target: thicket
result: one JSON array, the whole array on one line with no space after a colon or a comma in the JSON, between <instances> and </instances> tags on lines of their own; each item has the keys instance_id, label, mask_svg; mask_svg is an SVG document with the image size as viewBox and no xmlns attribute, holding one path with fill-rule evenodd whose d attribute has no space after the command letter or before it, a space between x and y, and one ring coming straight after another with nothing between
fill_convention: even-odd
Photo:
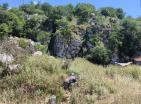
<instances>
[{"instance_id":1,"label":"thicket","mask_svg":"<svg viewBox=\"0 0 141 104\"><path fill-rule=\"evenodd\" d=\"M120 8L105 7L97 10L94 5L88 4L80 3L75 6L71 4L70 4L63 6L53 6L47 3L42 3L44 4L39 3L35 4L34 3L21 5L17 8L14 8L8 9L8 4L4 3L6 4L1 5L0 8L0 37L13 35L11 36L14 36L28 38L47 46L49 45L51 38L59 32L63 35L67 35L71 34L75 27L80 26L84 26L89 29L90 28L92 28L93 33L93 37L89 37L85 36L83 40L84 40L84 43L90 41L94 47L89 53L84 56L89 55L93 61L102 64L100 63L105 63L105 58L107 59L106 64L110 62L108 58L110 58L108 53L114 53L118 54L122 61L129 61L135 53L141 49L140 43L141 41L141 22L140 18L135 19L130 17L125 16L125 15L124 11ZM99 55L98 56L96 52L100 53L98 50L102 51L104 51L104 53ZM92 26L92 13L94 17L95 15L94 23ZM104 44L103 47L99 47L99 43L100 43ZM83 34L87 34L87 31L86 33Z\"/></svg>"}]
</instances>

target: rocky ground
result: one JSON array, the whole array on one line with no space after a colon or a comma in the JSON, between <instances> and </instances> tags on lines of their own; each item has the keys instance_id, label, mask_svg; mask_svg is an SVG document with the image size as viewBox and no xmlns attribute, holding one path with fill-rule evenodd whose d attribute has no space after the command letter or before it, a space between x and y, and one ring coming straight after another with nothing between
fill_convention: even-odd
<instances>
[{"instance_id":1,"label":"rocky ground","mask_svg":"<svg viewBox=\"0 0 141 104\"><path fill-rule=\"evenodd\" d=\"M18 38L11 37L7 42L3 42L1 46L0 62L0 73L1 77L0 82L0 103L5 104L30 104L28 103L35 104L46 104L49 100L53 93L56 97L57 101L57 104L116 104L140 104L141 91L141 73L140 66L132 65L125 67L116 66L110 65L106 67L101 66L93 64L86 60L82 58L77 58L73 60L65 60L48 55L41 51L36 49L35 46L40 44L30 40ZM62 84L65 78L72 72L77 76L77 84L72 87L70 91L64 91Z\"/></svg>"}]
</instances>

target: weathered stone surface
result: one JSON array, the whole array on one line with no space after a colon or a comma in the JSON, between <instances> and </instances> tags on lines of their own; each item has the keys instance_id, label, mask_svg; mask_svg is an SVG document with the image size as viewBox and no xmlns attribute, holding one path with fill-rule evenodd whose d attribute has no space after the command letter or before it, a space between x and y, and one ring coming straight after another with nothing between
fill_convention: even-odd
<instances>
[{"instance_id":1,"label":"weathered stone surface","mask_svg":"<svg viewBox=\"0 0 141 104\"><path fill-rule=\"evenodd\" d=\"M2 78L10 74L18 74L21 70L22 69L20 64L10 64L12 65L5 66L5 69L4 67L0 74L0 78Z\"/></svg>"},{"instance_id":2,"label":"weathered stone surface","mask_svg":"<svg viewBox=\"0 0 141 104\"><path fill-rule=\"evenodd\" d=\"M54 37L50 45L51 45L51 48L50 53L54 56L60 57L64 58L62 57L69 58L74 58L78 56L80 49L81 51L82 41L79 39L75 38L70 35L71 36L65 35L67 36L58 35Z\"/></svg>"},{"instance_id":3,"label":"weathered stone surface","mask_svg":"<svg viewBox=\"0 0 141 104\"><path fill-rule=\"evenodd\" d=\"M5 53L4 54L0 54L0 62L2 62L4 64L8 64L13 62L14 61L14 57L11 55L9 55Z\"/></svg>"},{"instance_id":4,"label":"weathered stone surface","mask_svg":"<svg viewBox=\"0 0 141 104\"><path fill-rule=\"evenodd\" d=\"M19 64L15 64L17 65L8 65L8 68L6 70L10 73L19 73L21 68L21 65Z\"/></svg>"},{"instance_id":5,"label":"weathered stone surface","mask_svg":"<svg viewBox=\"0 0 141 104\"><path fill-rule=\"evenodd\" d=\"M37 44L39 44L35 42L30 39L20 38L16 37L12 37L12 35L9 39L9 42L13 44L15 47L16 45L16 48L20 49L21 48L31 54L33 54L35 51L35 47L33 47ZM25 47L26 48L20 47L19 43L22 39L23 40L29 44Z\"/></svg>"},{"instance_id":6,"label":"weathered stone surface","mask_svg":"<svg viewBox=\"0 0 141 104\"><path fill-rule=\"evenodd\" d=\"M34 56L40 56L44 54L40 51L37 51L32 54Z\"/></svg>"}]
</instances>

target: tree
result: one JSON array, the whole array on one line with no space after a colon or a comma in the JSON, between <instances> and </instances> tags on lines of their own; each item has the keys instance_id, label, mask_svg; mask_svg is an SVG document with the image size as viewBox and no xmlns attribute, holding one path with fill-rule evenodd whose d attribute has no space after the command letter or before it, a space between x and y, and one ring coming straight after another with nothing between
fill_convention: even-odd
<instances>
[{"instance_id":1,"label":"tree","mask_svg":"<svg viewBox=\"0 0 141 104\"><path fill-rule=\"evenodd\" d=\"M125 15L126 14L122 11L124 10L120 8L116 9L115 9L111 7L103 7L105 8L101 8L100 11L101 15L103 15L107 17L107 16L112 17L116 17L120 19L123 19Z\"/></svg>"},{"instance_id":2,"label":"tree","mask_svg":"<svg viewBox=\"0 0 141 104\"><path fill-rule=\"evenodd\" d=\"M102 43L100 44L94 48L93 49L91 52L90 56L88 58L89 60L98 64L101 64L106 65L110 63L111 61L111 54L110 50L108 50Z\"/></svg>"},{"instance_id":3,"label":"tree","mask_svg":"<svg viewBox=\"0 0 141 104\"><path fill-rule=\"evenodd\" d=\"M58 29L62 36L63 35L70 35L73 29L74 29L74 25L71 25L68 21L64 19L61 19L56 21L57 27L57 31Z\"/></svg>"},{"instance_id":4,"label":"tree","mask_svg":"<svg viewBox=\"0 0 141 104\"><path fill-rule=\"evenodd\" d=\"M66 11L65 7L61 6L58 6L53 8L53 12L51 13L54 13L50 15L53 15L51 17L55 19L60 19L64 16L66 16Z\"/></svg>"},{"instance_id":5,"label":"tree","mask_svg":"<svg viewBox=\"0 0 141 104\"><path fill-rule=\"evenodd\" d=\"M119 33L120 33L120 37L122 38L122 44L120 48L119 47L120 52L120 56L122 57L126 57L126 56L130 58L131 57L134 55L138 48L140 40L141 40L140 37L140 36L139 32L140 28L138 24L134 19L128 18L124 20L123 21L121 25L122 25L122 28ZM127 58L126 60L128 60Z\"/></svg>"},{"instance_id":6,"label":"tree","mask_svg":"<svg viewBox=\"0 0 141 104\"><path fill-rule=\"evenodd\" d=\"M49 16L52 12L53 7L49 4L47 3L43 3L41 6L41 8L44 12L46 16Z\"/></svg>"},{"instance_id":7,"label":"tree","mask_svg":"<svg viewBox=\"0 0 141 104\"><path fill-rule=\"evenodd\" d=\"M69 4L65 6L66 11L67 15L73 15L74 9L73 5L71 4Z\"/></svg>"},{"instance_id":8,"label":"tree","mask_svg":"<svg viewBox=\"0 0 141 104\"><path fill-rule=\"evenodd\" d=\"M20 32L21 34L23 29L24 23L24 19L23 18L19 18L18 16L11 12L7 11L1 11L0 14L0 22L1 24L6 23L4 24L8 25L9 28L12 29L11 33L9 33L15 36L20 36L21 35Z\"/></svg>"},{"instance_id":9,"label":"tree","mask_svg":"<svg viewBox=\"0 0 141 104\"><path fill-rule=\"evenodd\" d=\"M28 38L33 39L31 40L37 41L37 36L42 30L41 26L42 28L42 23L46 20L46 16L44 15L33 15L29 17L31 18L27 20L25 25L24 28L25 37Z\"/></svg>"},{"instance_id":10,"label":"tree","mask_svg":"<svg viewBox=\"0 0 141 104\"><path fill-rule=\"evenodd\" d=\"M123 9L119 8L116 10L116 14L119 19L123 19L125 16L125 12L124 14Z\"/></svg>"},{"instance_id":11,"label":"tree","mask_svg":"<svg viewBox=\"0 0 141 104\"><path fill-rule=\"evenodd\" d=\"M93 14L95 11L95 7L93 5L89 4L80 3L76 5L75 10L75 15L79 17L80 21L80 22L84 22L88 20L88 19L92 12Z\"/></svg>"},{"instance_id":12,"label":"tree","mask_svg":"<svg viewBox=\"0 0 141 104\"><path fill-rule=\"evenodd\" d=\"M106 8L101 8L100 13L105 16L114 17L116 17L116 10L114 8L110 7L104 7Z\"/></svg>"},{"instance_id":13,"label":"tree","mask_svg":"<svg viewBox=\"0 0 141 104\"><path fill-rule=\"evenodd\" d=\"M72 4L69 4L65 7L67 16L68 21L72 21L74 13L74 8Z\"/></svg>"},{"instance_id":14,"label":"tree","mask_svg":"<svg viewBox=\"0 0 141 104\"><path fill-rule=\"evenodd\" d=\"M5 3L1 6L6 10L9 8L9 4L7 3Z\"/></svg>"},{"instance_id":15,"label":"tree","mask_svg":"<svg viewBox=\"0 0 141 104\"><path fill-rule=\"evenodd\" d=\"M119 31L113 31L115 32L111 32L108 40L109 41L108 44L109 50L110 48L113 52L117 51L122 44L122 37L120 37Z\"/></svg>"},{"instance_id":16,"label":"tree","mask_svg":"<svg viewBox=\"0 0 141 104\"><path fill-rule=\"evenodd\" d=\"M5 23L1 24L0 25L0 38L3 38L4 36L8 36L8 34L13 30Z\"/></svg>"},{"instance_id":17,"label":"tree","mask_svg":"<svg viewBox=\"0 0 141 104\"><path fill-rule=\"evenodd\" d=\"M37 41L41 43L41 44L48 45L50 41L50 39L51 33L46 32L44 31L40 31L37 36Z\"/></svg>"},{"instance_id":18,"label":"tree","mask_svg":"<svg viewBox=\"0 0 141 104\"><path fill-rule=\"evenodd\" d=\"M21 6L20 5L20 10L24 11L27 15L39 14L43 14L44 13L41 9L40 5L38 5L40 4L36 5L33 3L29 4L25 4Z\"/></svg>"}]
</instances>

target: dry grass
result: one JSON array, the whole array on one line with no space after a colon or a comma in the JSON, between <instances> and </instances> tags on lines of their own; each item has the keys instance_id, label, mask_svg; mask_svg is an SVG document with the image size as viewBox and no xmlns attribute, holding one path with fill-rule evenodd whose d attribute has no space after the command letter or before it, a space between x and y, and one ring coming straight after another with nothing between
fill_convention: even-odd
<instances>
[{"instance_id":1,"label":"dry grass","mask_svg":"<svg viewBox=\"0 0 141 104\"><path fill-rule=\"evenodd\" d=\"M76 59L72 64L70 68L71 71L76 71L74 72L79 73L80 80L79 85L79 87L75 88L72 93L73 93L75 104L140 104L141 102L141 100L139 99L141 95L141 86L140 82L141 70L139 66L132 65L127 67L112 66L104 67L96 65L90 63L84 59Z\"/></svg>"},{"instance_id":2,"label":"dry grass","mask_svg":"<svg viewBox=\"0 0 141 104\"><path fill-rule=\"evenodd\" d=\"M61 103L62 99L64 100L64 104L140 104L141 102L140 98L141 96L141 82L140 84L141 78L141 70L139 66L132 65L127 67L112 66L104 67L92 64L84 59L80 58L75 59L70 65L70 69L66 70L61 69L62 60L60 59L55 59L55 58L44 55L45 56L29 57L27 60L24 64L23 70L21 74L15 75L6 76L5 78L0 80L0 103L7 104L47 104L49 97L52 93L53 92L57 95L58 103L59 104ZM78 85L77 85L73 87L71 92L68 92L64 91L61 85L62 83L63 77L67 76L67 73L71 73L69 72L74 72L79 75L78 76ZM66 96L68 96L68 100L65 100Z\"/></svg>"}]
</instances>

